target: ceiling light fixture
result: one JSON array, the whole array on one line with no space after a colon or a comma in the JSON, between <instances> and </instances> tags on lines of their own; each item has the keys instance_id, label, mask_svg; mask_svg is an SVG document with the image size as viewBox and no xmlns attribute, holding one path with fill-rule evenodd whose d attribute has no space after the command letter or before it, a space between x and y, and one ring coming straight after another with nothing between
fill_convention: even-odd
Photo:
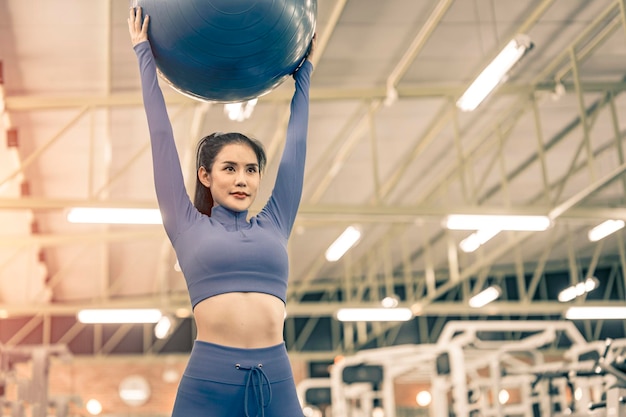
<instances>
[{"instance_id":1,"label":"ceiling light fixture","mask_svg":"<svg viewBox=\"0 0 626 417\"><path fill-rule=\"evenodd\" d=\"M361 232L359 227L355 226L349 226L329 247L326 251L325 254L326 259L330 262L334 262L338 260L352 247L358 242L361 236Z\"/></svg>"},{"instance_id":2,"label":"ceiling light fixture","mask_svg":"<svg viewBox=\"0 0 626 417\"><path fill-rule=\"evenodd\" d=\"M492 230L523 231L545 231L551 224L550 219L546 216L518 215L473 215L453 214L447 216L444 222L445 227L452 230L479 230L483 229Z\"/></svg>"},{"instance_id":3,"label":"ceiling light fixture","mask_svg":"<svg viewBox=\"0 0 626 417\"><path fill-rule=\"evenodd\" d=\"M382 307L387 308L395 308L397 307L399 303L399 298L395 295L391 295L393 296L388 296L382 299L381 302Z\"/></svg>"},{"instance_id":4,"label":"ceiling light fixture","mask_svg":"<svg viewBox=\"0 0 626 417\"><path fill-rule=\"evenodd\" d=\"M156 209L122 208L79 208L71 208L67 215L67 220L71 223L106 224L162 224L162 219L160 211Z\"/></svg>"},{"instance_id":5,"label":"ceiling light fixture","mask_svg":"<svg viewBox=\"0 0 626 417\"><path fill-rule=\"evenodd\" d=\"M253 111L257 103L258 99L253 99L246 102L228 103L224 105L224 111L230 120L235 121L241 122L245 120L250 118Z\"/></svg>"},{"instance_id":6,"label":"ceiling light fixture","mask_svg":"<svg viewBox=\"0 0 626 417\"><path fill-rule=\"evenodd\" d=\"M473 308L481 308L499 298L501 291L500 287L494 285L494 286L489 287L472 297L469 301L469 306Z\"/></svg>"},{"instance_id":7,"label":"ceiling light fixture","mask_svg":"<svg viewBox=\"0 0 626 417\"><path fill-rule=\"evenodd\" d=\"M588 237L589 241L594 242L598 241L612 234L621 229L625 227L625 222L622 220L606 220L606 221L598 225L592 229L588 233Z\"/></svg>"},{"instance_id":8,"label":"ceiling light fixture","mask_svg":"<svg viewBox=\"0 0 626 417\"><path fill-rule=\"evenodd\" d=\"M559 293L558 298L559 302L567 302L592 291L599 286L599 280L595 277L589 277L584 281L566 288Z\"/></svg>"},{"instance_id":9,"label":"ceiling light fixture","mask_svg":"<svg viewBox=\"0 0 626 417\"><path fill-rule=\"evenodd\" d=\"M482 71L456 103L458 108L463 111L471 111L477 108L483 101L498 85L506 80L507 75L511 69L524 55L526 51L532 48L532 43L527 35L519 34L512 39L485 69Z\"/></svg>"},{"instance_id":10,"label":"ceiling light fixture","mask_svg":"<svg viewBox=\"0 0 626 417\"><path fill-rule=\"evenodd\" d=\"M478 230L459 243L461 250L467 253L473 252L488 241L500 233L499 229L488 228Z\"/></svg>"},{"instance_id":11,"label":"ceiling light fixture","mask_svg":"<svg viewBox=\"0 0 626 417\"><path fill-rule=\"evenodd\" d=\"M409 321L413 316L412 311L408 308L387 308L383 307L381 308L343 308L338 310L336 314L337 319L342 322L355 322L360 321L364 322L369 321Z\"/></svg>"},{"instance_id":12,"label":"ceiling light fixture","mask_svg":"<svg viewBox=\"0 0 626 417\"><path fill-rule=\"evenodd\" d=\"M572 307L568 308L565 314L566 318L571 320L612 319L619 319L623 320L626 319L626 307L613 307L609 306L605 307L582 306L578 307Z\"/></svg>"},{"instance_id":13,"label":"ceiling light fixture","mask_svg":"<svg viewBox=\"0 0 626 417\"><path fill-rule=\"evenodd\" d=\"M161 317L155 325L154 330L154 334L157 339L164 339L168 337L172 334L174 327L174 318L168 315L162 315Z\"/></svg>"},{"instance_id":14,"label":"ceiling light fixture","mask_svg":"<svg viewBox=\"0 0 626 417\"><path fill-rule=\"evenodd\" d=\"M162 316L161 310L155 309L85 309L77 312L77 318L79 322L87 324L118 324L151 323L158 323Z\"/></svg>"}]
</instances>

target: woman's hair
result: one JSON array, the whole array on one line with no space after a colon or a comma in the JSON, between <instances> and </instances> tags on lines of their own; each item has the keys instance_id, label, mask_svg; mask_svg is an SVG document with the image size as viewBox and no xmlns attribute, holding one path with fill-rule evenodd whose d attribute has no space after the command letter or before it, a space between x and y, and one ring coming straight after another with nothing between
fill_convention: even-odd
<instances>
[{"instance_id":1,"label":"woman's hair","mask_svg":"<svg viewBox=\"0 0 626 417\"><path fill-rule=\"evenodd\" d=\"M243 144L249 146L255 153L259 167L259 173L263 172L266 162L266 155L262 144L255 139L250 138L240 133L224 133L216 132L202 138L199 142L196 154L196 182L194 202L194 206L202 213L210 216L214 201L210 189L200 182L197 173L200 167L204 167L207 172L210 172L214 164L216 157L223 147L230 144Z\"/></svg>"}]
</instances>

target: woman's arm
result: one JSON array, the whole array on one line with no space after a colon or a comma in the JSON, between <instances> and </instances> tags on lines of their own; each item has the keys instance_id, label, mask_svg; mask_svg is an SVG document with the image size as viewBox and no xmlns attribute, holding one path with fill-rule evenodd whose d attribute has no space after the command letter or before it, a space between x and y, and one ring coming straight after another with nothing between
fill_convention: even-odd
<instances>
[{"instance_id":1,"label":"woman's arm","mask_svg":"<svg viewBox=\"0 0 626 417\"><path fill-rule=\"evenodd\" d=\"M309 99L310 77L313 70L311 59L315 43L314 36L308 57L294 75L295 83L295 91L291 103L291 112L287 130L285 145L272 194L263 212L271 216L283 234L285 238L289 237L299 207L303 186L309 113Z\"/></svg>"},{"instance_id":2,"label":"woman's arm","mask_svg":"<svg viewBox=\"0 0 626 417\"><path fill-rule=\"evenodd\" d=\"M158 204L163 218L163 223L169 238L173 242L179 233L186 228L192 218L199 215L193 206L186 191L179 158L175 145L172 127L168 115L163 95L158 83L156 65L148 39L147 32L149 20L149 16L145 16L142 23L140 8L131 9L128 22L131 39L139 63L144 106L148 122L152 151L154 180Z\"/></svg>"}]
</instances>

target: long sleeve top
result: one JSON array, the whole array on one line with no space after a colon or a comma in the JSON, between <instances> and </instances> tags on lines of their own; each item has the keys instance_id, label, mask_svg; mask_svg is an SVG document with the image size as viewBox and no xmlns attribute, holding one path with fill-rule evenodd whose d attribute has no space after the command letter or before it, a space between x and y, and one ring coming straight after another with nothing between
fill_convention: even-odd
<instances>
[{"instance_id":1,"label":"long sleeve top","mask_svg":"<svg viewBox=\"0 0 626 417\"><path fill-rule=\"evenodd\" d=\"M156 66L149 42L143 42L134 46L140 69L143 98L149 129L152 151L154 177L157 199L165 230L175 250L187 284L192 306L209 297L227 292L255 292L271 294L285 302L288 277L287 241L294 223L302 193L308 124L310 77L313 67L307 60L295 74L295 90L291 103L291 115L288 125L285 144L273 190L269 199L263 209L248 220L248 211L235 212L222 206L214 206L210 217L199 212L192 203L185 187L179 158L163 95L158 83Z\"/></svg>"}]
</instances>

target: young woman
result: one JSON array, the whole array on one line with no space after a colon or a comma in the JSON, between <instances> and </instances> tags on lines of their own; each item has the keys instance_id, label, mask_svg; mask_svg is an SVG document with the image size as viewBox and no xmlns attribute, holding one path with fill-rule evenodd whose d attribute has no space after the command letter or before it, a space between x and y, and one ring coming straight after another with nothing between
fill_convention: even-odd
<instances>
[{"instance_id":1,"label":"young woman","mask_svg":"<svg viewBox=\"0 0 626 417\"><path fill-rule=\"evenodd\" d=\"M141 8L131 8L128 23L131 40L139 62L144 103L151 138L155 187L165 230L173 245L187 283L197 328L197 335L186 369L179 385L173 412L174 417L206 416L211 417L295 417L303 415L296 393L292 372L283 339L283 328L288 271L286 245L298 208L302 190L307 136L310 74L313 68L308 58L294 74L295 86L285 146L271 198L259 214L248 220L248 210L256 197L266 159L262 146L257 142L239 133L214 133L200 140L197 152L197 183L193 205L185 189L182 172L164 99L158 84L156 67L147 35L149 16L142 18Z\"/></svg>"}]
</instances>

